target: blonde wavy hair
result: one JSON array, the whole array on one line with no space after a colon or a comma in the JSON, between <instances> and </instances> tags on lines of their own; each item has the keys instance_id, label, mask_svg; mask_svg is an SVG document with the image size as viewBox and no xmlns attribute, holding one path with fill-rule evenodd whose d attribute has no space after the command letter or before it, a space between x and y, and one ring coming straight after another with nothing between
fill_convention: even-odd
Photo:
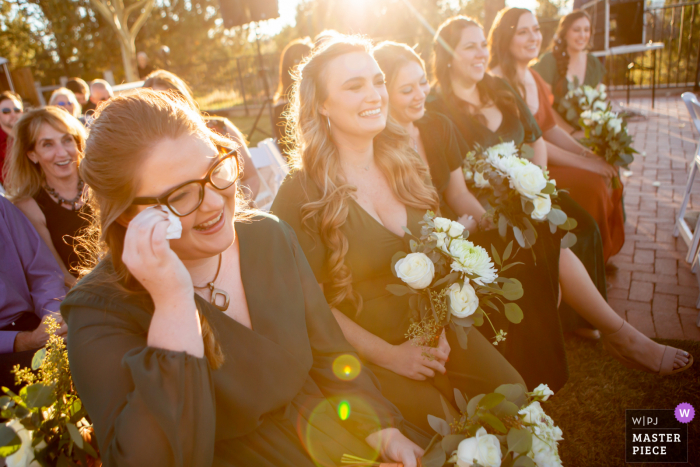
<instances>
[{"instance_id":1,"label":"blonde wavy hair","mask_svg":"<svg viewBox=\"0 0 700 467\"><path fill-rule=\"evenodd\" d=\"M176 139L185 135L195 136L222 148L238 148L239 144L210 130L197 110L182 99L170 94L149 89L140 89L117 96L98 108L91 126L84 157L80 169L81 176L89 188L89 201L95 216L89 232L83 239L83 246L90 252L88 258L83 259L84 266L83 275L103 259L111 261L115 274L104 272L89 277L80 283L96 284L105 283L116 284L121 292L128 294L146 293L143 287L130 273L122 260L126 227L116 221L121 215L136 215L137 208L132 203L140 182L140 173L141 162L155 145L164 139ZM223 354L214 332L204 316L200 313L205 352L211 366L216 369L223 363ZM249 210L239 190L236 205L236 221L248 219L254 215L256 211Z\"/></svg>"},{"instance_id":2,"label":"blonde wavy hair","mask_svg":"<svg viewBox=\"0 0 700 467\"><path fill-rule=\"evenodd\" d=\"M326 117L320 114L319 110L328 96L325 74L328 64L337 57L350 53L360 52L372 55L372 43L363 37L342 35L332 39L313 51L298 67L290 97L291 110L286 114L288 135L292 137L294 149L290 157L290 164L306 181L317 187L320 193L320 199L307 199L301 208L302 222L308 233L318 233L323 243L330 252L327 259L327 267L330 274L330 281L328 293L330 306L337 306L347 299L354 307L358 315L362 309L362 298L352 287L352 272L344 261L349 247L347 238L341 230L347 218L349 200L358 189L348 183L342 170L338 150L332 140ZM375 162L383 173L397 198L405 205L416 208L437 210L439 203L437 192L431 184L429 170L420 157L410 146L408 133L397 123L389 117L386 127L373 141Z\"/></svg>"},{"instance_id":3,"label":"blonde wavy hair","mask_svg":"<svg viewBox=\"0 0 700 467\"><path fill-rule=\"evenodd\" d=\"M70 134L75 140L78 151L78 168L81 163L86 143L87 132L81 123L62 108L50 106L25 112L13 127L12 136L14 140L12 147L5 161L3 169L4 187L10 200L15 201L35 196L41 190L45 180L44 174L39 165L32 162L28 157L28 153L34 150L42 125L46 123L58 131Z\"/></svg>"}]
</instances>

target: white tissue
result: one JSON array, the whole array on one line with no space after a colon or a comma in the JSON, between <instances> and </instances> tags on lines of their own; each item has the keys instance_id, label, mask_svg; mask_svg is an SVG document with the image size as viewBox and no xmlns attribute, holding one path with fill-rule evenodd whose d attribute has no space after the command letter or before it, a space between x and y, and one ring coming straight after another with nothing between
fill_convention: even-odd
<instances>
[{"instance_id":1,"label":"white tissue","mask_svg":"<svg viewBox=\"0 0 700 467\"><path fill-rule=\"evenodd\" d=\"M180 220L168 207L164 207L168 216L169 224L166 233L166 239L178 239L181 237L182 229L182 225Z\"/></svg>"}]
</instances>

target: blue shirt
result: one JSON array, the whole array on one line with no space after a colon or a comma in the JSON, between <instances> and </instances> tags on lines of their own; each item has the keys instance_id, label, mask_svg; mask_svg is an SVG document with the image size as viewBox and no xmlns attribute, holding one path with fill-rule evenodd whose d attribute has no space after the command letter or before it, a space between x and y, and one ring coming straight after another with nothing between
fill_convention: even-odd
<instances>
[{"instance_id":1,"label":"blue shirt","mask_svg":"<svg viewBox=\"0 0 700 467\"><path fill-rule=\"evenodd\" d=\"M25 312L32 312L41 318L50 313L59 313L60 304L66 293L63 275L55 259L46 245L24 214L4 197L0 195L0 329L14 322ZM11 353L14 349L14 341L18 331L0 331L0 353Z\"/></svg>"}]
</instances>

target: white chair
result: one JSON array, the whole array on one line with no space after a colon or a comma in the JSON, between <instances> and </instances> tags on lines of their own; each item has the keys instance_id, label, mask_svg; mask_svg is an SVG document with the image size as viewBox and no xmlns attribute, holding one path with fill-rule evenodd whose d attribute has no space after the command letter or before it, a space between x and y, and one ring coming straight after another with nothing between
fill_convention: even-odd
<instances>
[{"instance_id":1,"label":"white chair","mask_svg":"<svg viewBox=\"0 0 700 467\"><path fill-rule=\"evenodd\" d=\"M694 181L700 167L700 104L694 94L690 92L685 92L681 96L688 110L691 120L699 136L695 154L692 160L683 200L678 215L673 233L675 237L680 236L688 246L688 252L686 258L686 262L691 263L691 271L695 273L698 278L698 282L700 286L700 276L698 276L698 246L700 243L700 217L695 213L687 212L687 207L690 199ZM700 308L700 296L696 303L696 308ZM696 324L700 328L700 312ZM694 223L694 229L690 229Z\"/></svg>"},{"instance_id":2,"label":"white chair","mask_svg":"<svg viewBox=\"0 0 700 467\"><path fill-rule=\"evenodd\" d=\"M278 148L273 139L269 138L259 142L257 147L251 147L249 150L253 164L259 173L261 186L255 202L259 209L267 211L269 210L283 180L289 172L289 168L284 158Z\"/></svg>"}]
</instances>

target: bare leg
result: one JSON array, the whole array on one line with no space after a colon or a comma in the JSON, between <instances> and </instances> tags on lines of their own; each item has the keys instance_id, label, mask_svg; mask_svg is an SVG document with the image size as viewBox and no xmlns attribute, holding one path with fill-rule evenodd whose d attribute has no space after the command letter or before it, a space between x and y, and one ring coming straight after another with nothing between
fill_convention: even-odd
<instances>
[{"instance_id":1,"label":"bare leg","mask_svg":"<svg viewBox=\"0 0 700 467\"><path fill-rule=\"evenodd\" d=\"M585 319L602 332L603 336L612 334L622 328L624 321L608 304L599 293L589 277L585 268L578 258L568 249L562 249L560 257L560 275L559 279L562 290L563 300ZM657 371L661 363L665 347L653 341L637 331L623 342L616 342L617 351L624 357L652 371ZM674 368L680 368L686 365L689 360L686 352L678 350L675 357Z\"/></svg>"}]
</instances>

